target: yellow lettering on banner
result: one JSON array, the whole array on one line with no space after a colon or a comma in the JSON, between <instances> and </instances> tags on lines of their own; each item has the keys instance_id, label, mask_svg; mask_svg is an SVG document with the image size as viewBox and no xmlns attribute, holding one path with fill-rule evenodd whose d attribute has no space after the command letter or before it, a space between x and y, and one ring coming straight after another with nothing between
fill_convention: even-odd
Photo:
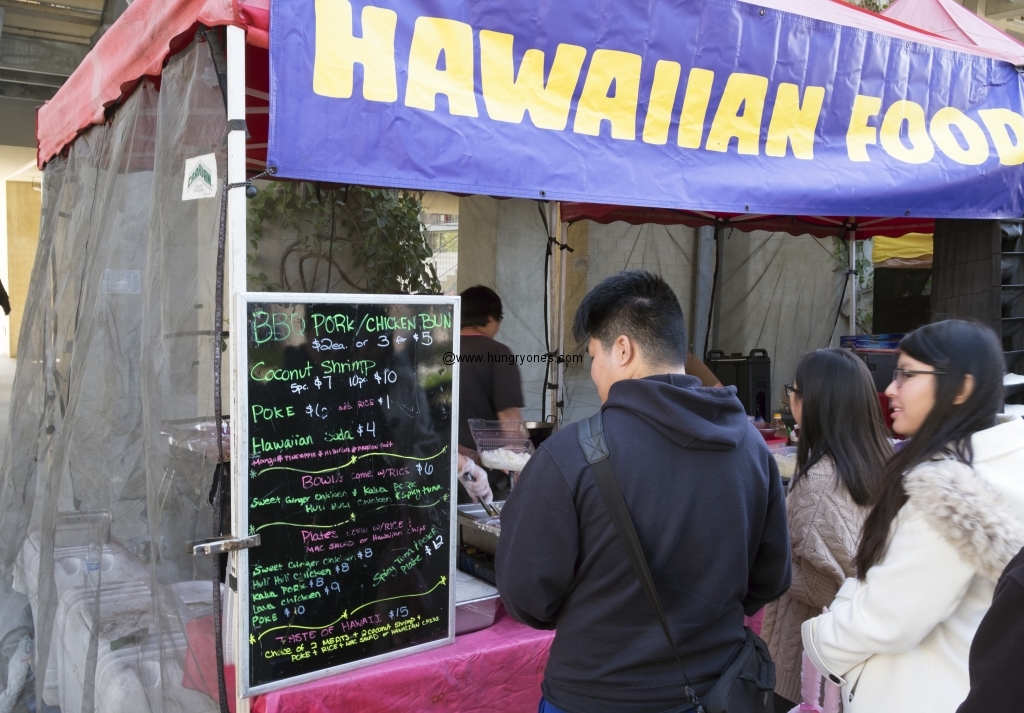
<instances>
[{"instance_id":1,"label":"yellow lettering on banner","mask_svg":"<svg viewBox=\"0 0 1024 713\"><path fill-rule=\"evenodd\" d=\"M693 67L689 73L681 111L678 132L677 143L681 148L699 149L702 144L704 124L710 101L714 75L712 71Z\"/></svg>"},{"instance_id":2,"label":"yellow lettering on banner","mask_svg":"<svg viewBox=\"0 0 1024 713\"><path fill-rule=\"evenodd\" d=\"M514 36L509 34L483 30L479 32L482 90L487 114L494 120L512 123L522 123L525 112L529 111L532 124L541 129L562 130L566 127L572 99L586 56L586 48L562 43L558 45L547 84L544 80L544 54L542 50L531 49L525 52L516 77L513 56Z\"/></svg>"},{"instance_id":3,"label":"yellow lettering on banner","mask_svg":"<svg viewBox=\"0 0 1024 713\"><path fill-rule=\"evenodd\" d=\"M907 100L900 100L893 103L886 112L880 131L880 142L884 150L893 158L911 164L921 164L930 161L934 156L934 146L928 135L924 111L920 104ZM908 148L901 138L902 126L907 124L907 138L911 144Z\"/></svg>"},{"instance_id":4,"label":"yellow lettering on banner","mask_svg":"<svg viewBox=\"0 0 1024 713\"><path fill-rule=\"evenodd\" d=\"M787 144L792 146L793 154L798 159L813 160L814 137L825 95L825 87L809 86L805 89L803 105L800 101L799 86L789 83L781 83L778 88L776 99L769 126L766 147L766 156L785 157L787 150Z\"/></svg>"},{"instance_id":5,"label":"yellow lettering on banner","mask_svg":"<svg viewBox=\"0 0 1024 713\"><path fill-rule=\"evenodd\" d=\"M362 38L353 36L353 11L349 0L315 0L316 21L313 90L318 95L336 98L351 98L353 91L354 64L361 64L363 68L363 98L370 101L395 102L398 97L394 47L397 15L393 10L368 6L364 7L361 14Z\"/></svg>"},{"instance_id":6,"label":"yellow lettering on banner","mask_svg":"<svg viewBox=\"0 0 1024 713\"><path fill-rule=\"evenodd\" d=\"M611 135L613 139L635 140L636 128L636 118L642 63L642 58L638 55L614 50L601 49L594 51L577 108L574 124L574 132L599 137L602 120L611 122ZM614 94L609 94L614 86Z\"/></svg>"},{"instance_id":7,"label":"yellow lettering on banner","mask_svg":"<svg viewBox=\"0 0 1024 713\"><path fill-rule=\"evenodd\" d=\"M670 124L681 72L681 64L671 61L661 60L656 63L653 83L643 130L643 141L650 144L662 145L667 143Z\"/></svg>"},{"instance_id":8,"label":"yellow lettering on banner","mask_svg":"<svg viewBox=\"0 0 1024 713\"><path fill-rule=\"evenodd\" d=\"M867 150L867 145L877 145L877 129L868 125L867 121L879 114L882 101L880 97L857 95L854 102L847 134L847 148L849 159L855 162L866 162L870 160Z\"/></svg>"},{"instance_id":9,"label":"yellow lettering on banner","mask_svg":"<svg viewBox=\"0 0 1024 713\"><path fill-rule=\"evenodd\" d=\"M405 102L407 106L434 111L437 93L447 95L450 114L477 118L478 114L474 90L474 57L473 34L471 26L461 22L441 18L419 17L415 23L410 51ZM445 69L436 69L443 54Z\"/></svg>"},{"instance_id":10,"label":"yellow lettering on banner","mask_svg":"<svg viewBox=\"0 0 1024 713\"><path fill-rule=\"evenodd\" d=\"M978 112L991 137L1002 165L1014 166L1024 163L1024 118L1019 113L1006 109L987 109ZM1013 136L1009 136L1012 130Z\"/></svg>"},{"instance_id":11,"label":"yellow lettering on banner","mask_svg":"<svg viewBox=\"0 0 1024 713\"><path fill-rule=\"evenodd\" d=\"M762 117L768 86L768 78L759 76L741 73L732 73L728 80L720 103L713 120L705 148L711 151L726 152L733 137L737 138L737 150L739 154L758 155Z\"/></svg>"},{"instance_id":12,"label":"yellow lettering on banner","mask_svg":"<svg viewBox=\"0 0 1024 713\"><path fill-rule=\"evenodd\" d=\"M932 139L942 152L951 159L964 165L981 165L989 158L989 145L984 133L979 125L960 110L952 107L947 107L936 112L930 123L930 131ZM955 126L959 130L967 144L967 149L963 148L950 128Z\"/></svg>"}]
</instances>

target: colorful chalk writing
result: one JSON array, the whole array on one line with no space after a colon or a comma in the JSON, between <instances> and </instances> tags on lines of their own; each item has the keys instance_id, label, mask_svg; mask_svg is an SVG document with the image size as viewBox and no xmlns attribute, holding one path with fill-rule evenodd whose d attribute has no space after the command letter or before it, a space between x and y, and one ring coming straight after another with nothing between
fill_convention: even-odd
<instances>
[{"instance_id":1,"label":"colorful chalk writing","mask_svg":"<svg viewBox=\"0 0 1024 713\"><path fill-rule=\"evenodd\" d=\"M249 644L248 684L251 689L447 639L450 631L452 477L452 373L442 356L454 349L454 304L443 297L431 304L395 302L376 303L250 303L247 307L247 517L249 534L260 534L262 545L248 551L248 599L244 602Z\"/></svg>"}]
</instances>

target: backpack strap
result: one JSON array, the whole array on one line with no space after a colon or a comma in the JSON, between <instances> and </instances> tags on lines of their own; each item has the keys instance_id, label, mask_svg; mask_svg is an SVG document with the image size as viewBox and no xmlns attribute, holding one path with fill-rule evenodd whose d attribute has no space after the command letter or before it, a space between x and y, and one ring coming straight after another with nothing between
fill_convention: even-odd
<instances>
[{"instance_id":1,"label":"backpack strap","mask_svg":"<svg viewBox=\"0 0 1024 713\"><path fill-rule=\"evenodd\" d=\"M683 677L687 702L694 706L696 713L704 713L704 709L692 689L673 640L649 568L630 515L609 460L609 450L604 435L602 414L600 410L592 416L577 423L579 443L588 462L605 506L612 520L618 535L625 547L635 573L656 615L676 659Z\"/></svg>"}]
</instances>

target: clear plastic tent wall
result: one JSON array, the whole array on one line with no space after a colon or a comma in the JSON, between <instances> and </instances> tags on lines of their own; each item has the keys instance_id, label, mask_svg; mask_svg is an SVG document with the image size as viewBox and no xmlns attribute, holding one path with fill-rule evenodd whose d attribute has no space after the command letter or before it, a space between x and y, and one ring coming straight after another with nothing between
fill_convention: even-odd
<instances>
[{"instance_id":1,"label":"clear plastic tent wall","mask_svg":"<svg viewBox=\"0 0 1024 713\"><path fill-rule=\"evenodd\" d=\"M213 558L193 558L185 544L213 535L209 497L216 461L211 358L223 339L213 331L215 260L221 186L213 199L181 201L185 158L213 153L224 171L225 106L208 45L199 41L168 61L159 88L144 80L105 124L91 128L72 144L66 156L51 161L45 170L40 238L22 330L0 486L0 713L58 707L65 713L215 711L217 702L195 689L216 690L213 671L195 666L197 632L211 630ZM19 663L29 652L30 672Z\"/></svg>"}]
</instances>

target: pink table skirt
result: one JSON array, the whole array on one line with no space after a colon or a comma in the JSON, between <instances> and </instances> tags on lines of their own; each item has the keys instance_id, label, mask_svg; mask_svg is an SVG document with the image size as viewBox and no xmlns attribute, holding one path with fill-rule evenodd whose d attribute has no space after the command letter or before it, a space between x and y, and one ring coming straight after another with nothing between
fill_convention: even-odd
<instances>
[{"instance_id":1,"label":"pink table skirt","mask_svg":"<svg viewBox=\"0 0 1024 713\"><path fill-rule=\"evenodd\" d=\"M259 696L253 707L254 713L388 713L468 713L500 710L512 713L535 713L541 696L540 686L554 632L533 630L513 620L500 609L496 623L488 629L457 637L455 644Z\"/></svg>"},{"instance_id":2,"label":"pink table skirt","mask_svg":"<svg viewBox=\"0 0 1024 713\"><path fill-rule=\"evenodd\" d=\"M457 637L454 644L262 695L254 698L252 710L256 713L468 713L499 710L511 713L535 713L541 696L540 687L554 632L533 630L513 620L500 607L495 624L487 629ZM215 670L211 617L189 622L188 632L192 654L186 657L184 685L216 698L216 678L202 673ZM226 670L230 708L234 711L234 666L227 666Z\"/></svg>"},{"instance_id":3,"label":"pink table skirt","mask_svg":"<svg viewBox=\"0 0 1024 713\"><path fill-rule=\"evenodd\" d=\"M554 632L533 630L515 621L500 608L494 626L485 630L457 637L454 644L361 669L294 686L256 697L252 707L253 713L425 713L490 713L498 709L506 713L535 713L540 699L540 688ZM208 625L189 632L195 654L186 659L185 686L206 692L216 699L216 684L200 674L212 668L212 621L196 620ZM763 609L745 622L758 633L761 627ZM228 671L229 701L233 704L234 667Z\"/></svg>"}]
</instances>

